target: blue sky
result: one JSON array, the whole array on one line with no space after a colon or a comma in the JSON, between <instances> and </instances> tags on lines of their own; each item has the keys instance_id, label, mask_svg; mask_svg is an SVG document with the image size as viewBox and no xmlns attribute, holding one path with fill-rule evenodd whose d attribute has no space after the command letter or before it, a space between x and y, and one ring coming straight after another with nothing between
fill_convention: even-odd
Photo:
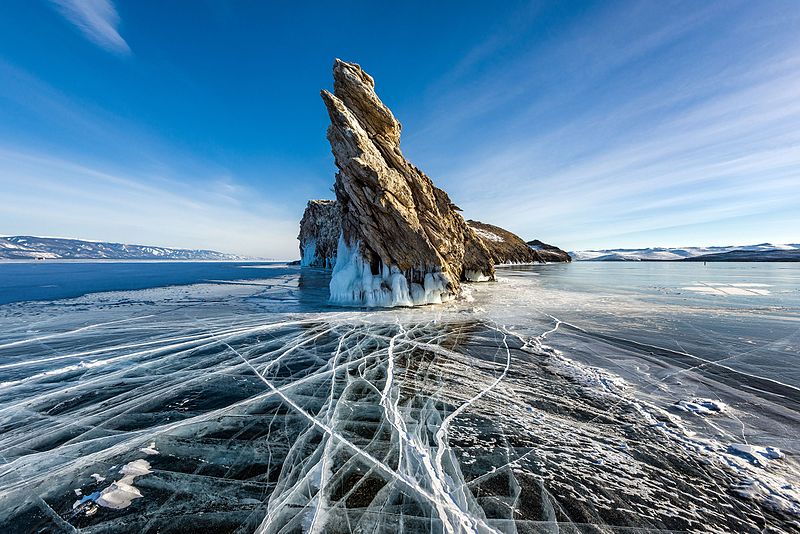
<instances>
[{"instance_id":1,"label":"blue sky","mask_svg":"<svg viewBox=\"0 0 800 534\"><path fill-rule=\"evenodd\" d=\"M325 135L328 119L318 91L330 87L333 57L358 62L375 77L378 93L404 125L402 147L407 157L450 194L468 217L503 226L528 239L538 238L572 250L594 248L800 242L800 15L796 0L753 2L404 2L392 7L382 2L293 3L197 1L13 0L4 3L0 26L0 235L31 234L223 250L257 256L285 258L297 256L297 225L307 198L330 198L335 167Z\"/></svg>"}]
</instances>

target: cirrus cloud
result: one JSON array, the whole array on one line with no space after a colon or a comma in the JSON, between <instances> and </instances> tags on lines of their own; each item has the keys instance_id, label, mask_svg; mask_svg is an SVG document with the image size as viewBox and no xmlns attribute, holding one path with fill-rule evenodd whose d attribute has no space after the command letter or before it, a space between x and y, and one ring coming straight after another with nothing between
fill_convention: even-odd
<instances>
[{"instance_id":1,"label":"cirrus cloud","mask_svg":"<svg viewBox=\"0 0 800 534\"><path fill-rule=\"evenodd\" d=\"M111 0L51 0L54 5L63 16L80 30L91 41L108 51L119 54L130 54L130 47L120 34L118 30L120 18Z\"/></svg>"}]
</instances>

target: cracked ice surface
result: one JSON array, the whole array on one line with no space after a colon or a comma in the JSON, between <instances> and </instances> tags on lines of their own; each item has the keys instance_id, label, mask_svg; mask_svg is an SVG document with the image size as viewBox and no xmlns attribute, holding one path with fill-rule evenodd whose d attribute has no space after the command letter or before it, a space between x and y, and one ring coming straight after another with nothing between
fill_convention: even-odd
<instances>
[{"instance_id":1,"label":"cracked ice surface","mask_svg":"<svg viewBox=\"0 0 800 534\"><path fill-rule=\"evenodd\" d=\"M717 332L715 344L686 326L678 347L671 348L673 301L654 300L660 289L634 297L608 289L603 295L559 287L556 266L543 266L533 271L508 271L497 284L472 286L470 300L413 310L343 310L325 306L327 277L313 271L255 281L96 295L52 303L2 306L0 421L0 522L11 532L61 531L106 532L628 532L632 531L793 532L800 529L800 479L797 466L798 398L790 383L755 374L750 337L735 345L743 302L730 309L713 307L718 322L732 325L732 338ZM702 331L698 317L713 312L703 300L682 305L681 320ZM758 313L778 330L792 314L784 309ZM770 342L769 350L796 342L796 326ZM125 507L91 506L104 492ZM712 416L677 406L725 406ZM661 330L645 331L652 320Z\"/></svg>"}]
</instances>

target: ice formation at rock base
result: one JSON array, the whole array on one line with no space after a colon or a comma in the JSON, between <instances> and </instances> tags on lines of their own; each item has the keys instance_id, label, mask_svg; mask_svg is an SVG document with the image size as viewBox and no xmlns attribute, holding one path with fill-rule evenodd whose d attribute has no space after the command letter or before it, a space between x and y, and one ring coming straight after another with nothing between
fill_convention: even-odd
<instances>
[{"instance_id":1,"label":"ice formation at rock base","mask_svg":"<svg viewBox=\"0 0 800 534\"><path fill-rule=\"evenodd\" d=\"M344 238L340 237L337 252L337 259L330 282L330 303L341 305L376 307L411 306L430 304L440 304L451 300L455 297L450 290L451 283L442 272L426 272L420 268L410 273L401 272L397 266L390 266L380 263L375 274L371 265L361 255L361 244L357 242L352 246L348 246Z\"/></svg>"}]
</instances>

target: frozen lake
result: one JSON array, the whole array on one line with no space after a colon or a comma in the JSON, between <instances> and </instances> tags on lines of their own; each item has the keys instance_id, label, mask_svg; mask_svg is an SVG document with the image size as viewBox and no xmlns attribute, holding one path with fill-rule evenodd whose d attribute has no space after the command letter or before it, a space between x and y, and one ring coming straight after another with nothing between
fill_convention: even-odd
<instances>
[{"instance_id":1,"label":"frozen lake","mask_svg":"<svg viewBox=\"0 0 800 534\"><path fill-rule=\"evenodd\" d=\"M418 309L359 310L327 305L327 273L276 264L202 263L0 263L0 522L8 532L424 532L640 532L644 530L714 532L800 532L800 264L582 263L498 269L498 282L468 285L466 300Z\"/></svg>"}]
</instances>

